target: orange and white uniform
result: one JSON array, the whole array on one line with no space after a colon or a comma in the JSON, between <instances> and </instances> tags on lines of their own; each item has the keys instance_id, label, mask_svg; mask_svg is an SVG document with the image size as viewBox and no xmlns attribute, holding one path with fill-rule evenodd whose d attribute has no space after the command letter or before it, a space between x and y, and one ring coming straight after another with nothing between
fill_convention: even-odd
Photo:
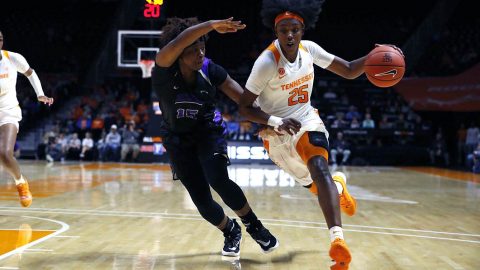
<instances>
[{"instance_id":1,"label":"orange and white uniform","mask_svg":"<svg viewBox=\"0 0 480 270\"><path fill-rule=\"evenodd\" d=\"M300 44L297 57L291 64L282 53L279 42L276 40L257 58L246 84L247 89L258 96L255 105L260 107L265 113L282 118L293 118L301 122L302 126L299 132L292 136L288 134L280 135L271 132L262 136L263 141L271 159L281 168L288 173L304 186L312 183L312 179L306 165L306 160L313 155L323 155L328 159L328 149L309 146L308 131L316 131L324 133L328 141L328 133L315 108L313 108L310 101L314 80L314 64L322 68L327 68L332 62L335 56L327 52L317 44L311 41L302 40Z\"/></svg>"},{"instance_id":2,"label":"orange and white uniform","mask_svg":"<svg viewBox=\"0 0 480 270\"><path fill-rule=\"evenodd\" d=\"M8 51L1 50L2 59L0 61L0 126L9 123L15 124L18 131L18 122L22 120L22 115L18 100L17 99L16 90L17 72L24 73L28 71L30 67L25 58L20 54Z\"/></svg>"}]
</instances>

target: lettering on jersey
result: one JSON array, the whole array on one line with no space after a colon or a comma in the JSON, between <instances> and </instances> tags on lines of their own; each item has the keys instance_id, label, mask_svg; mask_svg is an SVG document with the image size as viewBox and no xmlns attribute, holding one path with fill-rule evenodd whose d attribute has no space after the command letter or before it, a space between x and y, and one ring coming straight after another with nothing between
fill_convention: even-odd
<instances>
[{"instance_id":1,"label":"lettering on jersey","mask_svg":"<svg viewBox=\"0 0 480 270\"><path fill-rule=\"evenodd\" d=\"M4 79L9 77L9 74L7 73L5 74L0 74L0 79Z\"/></svg>"},{"instance_id":2,"label":"lettering on jersey","mask_svg":"<svg viewBox=\"0 0 480 270\"><path fill-rule=\"evenodd\" d=\"M281 85L281 89L284 90L288 90L292 88L295 88L313 79L314 78L314 74L313 72L292 82L285 84Z\"/></svg>"}]
</instances>

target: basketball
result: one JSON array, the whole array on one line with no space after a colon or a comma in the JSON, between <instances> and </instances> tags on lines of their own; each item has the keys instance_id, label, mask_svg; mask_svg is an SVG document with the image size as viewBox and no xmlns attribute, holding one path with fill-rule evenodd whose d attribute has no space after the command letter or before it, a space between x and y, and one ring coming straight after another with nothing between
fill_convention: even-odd
<instances>
[{"instance_id":1,"label":"basketball","mask_svg":"<svg viewBox=\"0 0 480 270\"><path fill-rule=\"evenodd\" d=\"M365 73L369 81L376 86L384 88L386 87L390 87L398 83L403 77L405 70L405 63L404 58L398 51L393 48L389 46L378 46L369 53L365 62Z\"/></svg>"}]
</instances>

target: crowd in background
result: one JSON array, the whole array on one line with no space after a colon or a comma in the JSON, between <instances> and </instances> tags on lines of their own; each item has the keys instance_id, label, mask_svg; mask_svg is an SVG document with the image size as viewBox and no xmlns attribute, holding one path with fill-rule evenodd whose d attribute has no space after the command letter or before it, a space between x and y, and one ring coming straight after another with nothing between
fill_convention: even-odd
<instances>
[{"instance_id":1,"label":"crowd in background","mask_svg":"<svg viewBox=\"0 0 480 270\"><path fill-rule=\"evenodd\" d=\"M43 128L39 123L46 119L53 123L46 130L42 141L37 148L37 157L51 161L77 160L135 161L144 135L149 123L148 111L151 105L149 90L137 83L131 77L121 78L122 74L106 78L94 87L86 88L83 84L89 70L99 55L102 42L106 43L105 34L109 31L108 26L114 24L114 16L102 16L107 13L113 14L121 4L121 0L102 0L85 3L79 0L75 0L61 10L70 19L61 22L54 16L55 8L41 9L46 3L38 3L28 6L21 17L5 10L7 15L0 18L5 41L4 49L20 52L28 59L31 66L37 70L46 93L55 98L56 102L51 108L39 105L27 80L19 75L17 91L23 115L19 139L28 131ZM390 146L416 147L424 152L428 163L437 166L456 167L479 171L479 119L466 118L453 125L444 125L443 116L415 111L392 89L376 89L363 78L350 82L346 82L321 70L316 70L316 83L311 99L312 105L317 108L330 133L331 163L354 164L364 147L380 148ZM457 74L480 62L477 49L480 45L480 20L469 8L465 0L440 32L432 32L428 46L415 67L407 72L407 76L448 76ZM274 38L269 30L255 26L258 10L247 3L239 3L235 9L242 10L245 23L253 27L228 39L211 39L207 52L208 56L226 68L231 76L243 86L257 56ZM319 18L319 23L323 26L306 33L305 39L320 38L324 48L346 59L352 59L370 50L373 44L359 43L354 52L350 43L331 38L350 29L353 22L360 27L371 25L373 17L361 12L351 14L350 10L337 9L334 16L327 12ZM385 40L401 46L416 30L435 1L425 1L418 4L416 13L397 10L388 15L387 23L376 28L362 27L371 32L371 38L380 42ZM222 95L219 108L227 124L227 135L229 140L258 141L258 126L247 121L239 115L236 104ZM172 2L169 7L171 12L184 17L192 15L183 13L182 6ZM88 11L92 19L87 22L75 18ZM205 14L201 19L211 18L206 12L211 8L199 7L198 14ZM336 3L326 1L326 11L335 7ZM352 40L365 38L359 33L352 33ZM236 48L236 53L215 48ZM16 150L19 156L23 145L18 144ZM139 24L137 19L138 29L145 30L145 24ZM33 39L38 46L27 46ZM352 3L355 7L362 8L362 3ZM226 6L222 14L231 10Z\"/></svg>"}]
</instances>

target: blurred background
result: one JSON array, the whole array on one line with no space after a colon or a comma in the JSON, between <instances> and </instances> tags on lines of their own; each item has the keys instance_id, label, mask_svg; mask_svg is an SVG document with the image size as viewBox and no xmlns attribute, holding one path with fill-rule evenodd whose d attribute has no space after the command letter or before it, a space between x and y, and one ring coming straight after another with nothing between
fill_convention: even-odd
<instances>
[{"instance_id":1,"label":"blurred background","mask_svg":"<svg viewBox=\"0 0 480 270\"><path fill-rule=\"evenodd\" d=\"M17 92L23 113L16 153L19 158L65 162L77 160L139 162L168 162L157 129L162 114L155 105L147 70L141 71L155 55L159 32L168 17L198 17L202 20L223 19L231 16L248 24L246 29L234 34L222 35L211 32L207 47L207 57L226 68L231 76L243 86L257 57L275 38L272 31L262 26L260 14L261 1L95 0L81 0L61 1L24 1L21 8L12 1L1 4L0 29L4 36L4 49L22 54L39 76L46 94L55 98L55 104L50 107L40 105L30 84L24 76L19 76ZM480 114L480 19L472 1L454 0L403 1L389 4L378 0L364 1L326 0L315 29L306 32L304 39L313 40L330 53L350 61L365 55L377 44L395 44L403 50L407 63L405 78L392 88L378 88L369 83L364 75L354 80L347 80L316 67L312 103L319 111L330 133L330 142L336 164L359 165L438 166L473 172L478 159ZM257 126L242 119L234 103L220 94L218 106L228 126L229 154L233 162L254 163L270 163L256 134ZM123 138L124 149L111 147L106 135L116 132L133 140ZM92 137L94 148L83 150L81 140Z\"/></svg>"}]
</instances>

